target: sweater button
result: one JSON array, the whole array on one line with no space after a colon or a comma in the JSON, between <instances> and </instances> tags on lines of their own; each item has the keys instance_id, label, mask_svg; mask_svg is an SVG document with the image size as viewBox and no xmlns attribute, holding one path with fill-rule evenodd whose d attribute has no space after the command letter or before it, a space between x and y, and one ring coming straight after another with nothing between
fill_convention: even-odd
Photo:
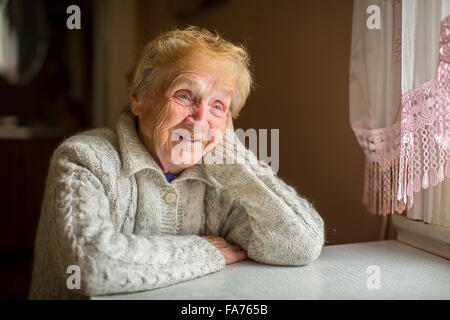
<instances>
[{"instance_id":1,"label":"sweater button","mask_svg":"<svg viewBox=\"0 0 450 320\"><path fill-rule=\"evenodd\" d=\"M167 192L164 197L164 201L165 201L167 205L171 205L175 203L177 198L177 197L176 193L172 192Z\"/></svg>"}]
</instances>

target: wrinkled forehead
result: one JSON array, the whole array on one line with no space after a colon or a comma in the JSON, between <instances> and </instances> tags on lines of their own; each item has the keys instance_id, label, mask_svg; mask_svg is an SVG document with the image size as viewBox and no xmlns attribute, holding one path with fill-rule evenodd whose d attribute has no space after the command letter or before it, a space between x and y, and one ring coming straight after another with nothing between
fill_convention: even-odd
<instances>
[{"instance_id":1,"label":"wrinkled forehead","mask_svg":"<svg viewBox=\"0 0 450 320\"><path fill-rule=\"evenodd\" d=\"M224 59L212 57L204 54L197 54L184 59L174 68L169 87L177 86L181 84L188 85L200 90L206 90L211 89L232 95L234 91L236 79L236 65L230 61Z\"/></svg>"},{"instance_id":2,"label":"wrinkled forehead","mask_svg":"<svg viewBox=\"0 0 450 320\"><path fill-rule=\"evenodd\" d=\"M183 88L187 88L203 94L213 93L220 94L226 96L233 96L234 88L234 83L225 81L220 77L214 77L207 73L196 70L190 71L184 71L177 75L172 82L169 87L169 89Z\"/></svg>"}]
</instances>

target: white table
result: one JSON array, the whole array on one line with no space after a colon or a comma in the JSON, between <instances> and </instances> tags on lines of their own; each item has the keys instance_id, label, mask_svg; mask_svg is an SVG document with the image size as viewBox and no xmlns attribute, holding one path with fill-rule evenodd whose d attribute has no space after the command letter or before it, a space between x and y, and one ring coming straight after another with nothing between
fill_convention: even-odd
<instances>
[{"instance_id":1,"label":"white table","mask_svg":"<svg viewBox=\"0 0 450 320\"><path fill-rule=\"evenodd\" d=\"M310 265L299 267L274 266L261 264L248 260L227 266L222 271L164 288L134 293L91 297L91 299L109 299L194 300L198 299L209 300L259 299L263 300L294 299L450 299L450 261L393 240L328 246L324 247L321 256ZM376 281L369 281L375 288L369 289L367 284L369 277L376 277L376 270L379 270L380 288L376 289ZM368 267L371 274L367 273Z\"/></svg>"}]
</instances>

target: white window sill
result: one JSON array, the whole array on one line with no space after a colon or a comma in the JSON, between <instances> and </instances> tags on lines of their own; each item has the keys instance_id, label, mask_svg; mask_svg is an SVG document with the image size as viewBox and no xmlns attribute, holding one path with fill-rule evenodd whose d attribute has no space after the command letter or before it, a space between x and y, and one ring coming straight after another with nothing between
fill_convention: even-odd
<instances>
[{"instance_id":1,"label":"white window sill","mask_svg":"<svg viewBox=\"0 0 450 320\"><path fill-rule=\"evenodd\" d=\"M450 228L446 228L440 227L420 221L413 220L397 214L393 214L392 219L393 223L396 228L398 235L397 240L401 242L415 247L432 253L450 260Z\"/></svg>"}]
</instances>

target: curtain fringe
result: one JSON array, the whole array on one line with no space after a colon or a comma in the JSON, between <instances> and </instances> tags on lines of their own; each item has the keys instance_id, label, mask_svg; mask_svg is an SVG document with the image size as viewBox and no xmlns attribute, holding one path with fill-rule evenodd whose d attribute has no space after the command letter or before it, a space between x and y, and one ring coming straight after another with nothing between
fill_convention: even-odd
<instances>
[{"instance_id":1,"label":"curtain fringe","mask_svg":"<svg viewBox=\"0 0 450 320\"><path fill-rule=\"evenodd\" d=\"M365 167L365 172L363 198L363 203L368 209L370 213L384 215L394 213L400 213L405 210L406 206L402 199L400 200L397 199L398 187L398 175L400 162L399 158L386 162L381 163L376 161L370 160L366 158Z\"/></svg>"}]
</instances>

